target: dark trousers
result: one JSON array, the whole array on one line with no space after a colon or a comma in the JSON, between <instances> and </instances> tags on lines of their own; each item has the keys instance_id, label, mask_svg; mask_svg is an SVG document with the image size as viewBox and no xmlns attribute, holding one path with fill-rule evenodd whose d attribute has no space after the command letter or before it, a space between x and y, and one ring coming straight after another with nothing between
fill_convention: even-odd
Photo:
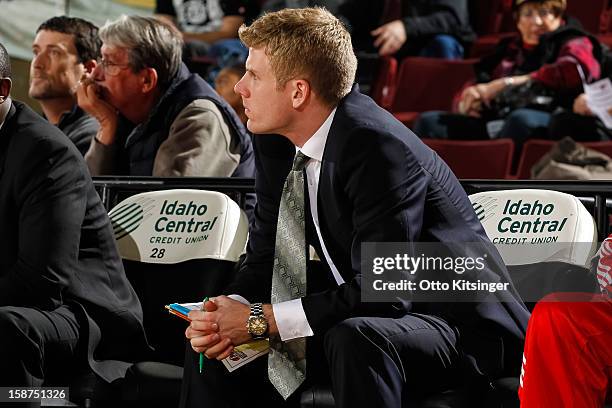
<instances>
[{"instance_id":1,"label":"dark trousers","mask_svg":"<svg viewBox=\"0 0 612 408\"><path fill-rule=\"evenodd\" d=\"M79 341L79 324L76 317L69 307L64 305L53 311L44 311L32 308L7 306L0 307L0 367L0 385L5 386L42 386L48 372L61 372L71 364L77 354L77 348Z\"/></svg>"},{"instance_id":2,"label":"dark trousers","mask_svg":"<svg viewBox=\"0 0 612 408\"><path fill-rule=\"evenodd\" d=\"M50 377L58 378L67 375L78 365L76 361L79 348L79 323L69 306L64 305L53 311L45 311L32 308L8 306L0 307L0 368L0 385L6 387L40 387ZM10 407L40 407L40 402L34 403L11 403ZM68 383L56 385L68 387Z\"/></svg>"},{"instance_id":3,"label":"dark trousers","mask_svg":"<svg viewBox=\"0 0 612 408\"><path fill-rule=\"evenodd\" d=\"M267 373L267 358L263 357L230 373L217 361L206 360L202 375L198 371L198 356L188 344L187 349L180 407L194 407L212 406L216 408L227 407L264 406L298 406L300 391L314 383L324 383L330 379L337 407L399 407L425 394L448 388L461 381L460 368L462 361L462 354L457 346L458 332L441 318L413 313L398 319L369 317L365 318L351 318L340 323L323 335L310 338L307 344L307 382L285 403L269 381Z\"/></svg>"},{"instance_id":4,"label":"dark trousers","mask_svg":"<svg viewBox=\"0 0 612 408\"><path fill-rule=\"evenodd\" d=\"M612 130L606 128L604 124L597 118L593 116L585 116L576 114L572 112L563 111L552 116L548 129L549 133L549 139L558 140L568 136L579 142L584 141L606 141L612 139Z\"/></svg>"}]
</instances>

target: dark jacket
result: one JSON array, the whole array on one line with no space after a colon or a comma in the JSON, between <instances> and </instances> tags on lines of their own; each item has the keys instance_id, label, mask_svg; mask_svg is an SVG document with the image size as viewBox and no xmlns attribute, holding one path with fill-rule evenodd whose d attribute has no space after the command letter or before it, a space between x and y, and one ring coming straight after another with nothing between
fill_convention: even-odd
<instances>
[{"instance_id":1,"label":"dark jacket","mask_svg":"<svg viewBox=\"0 0 612 408\"><path fill-rule=\"evenodd\" d=\"M488 82L503 76L514 75L523 75L537 71L547 64L553 64L557 63L564 46L570 41L581 38L587 39L592 47L592 64L599 64L603 58L603 49L601 43L593 36L584 31L576 20L570 19L567 23L554 31L541 36L539 44L535 48L530 50L523 47L520 35L504 39L497 45L493 53L482 58L475 66L477 81L481 83ZM594 76L597 71L596 80L599 76L599 69L579 60L582 64L586 76Z\"/></svg>"},{"instance_id":2,"label":"dark jacket","mask_svg":"<svg viewBox=\"0 0 612 408\"><path fill-rule=\"evenodd\" d=\"M467 0L402 0L400 14L395 16L389 1L350 0L341 6L339 12L349 23L355 48L359 50L373 51L373 39L370 32L381 25L397 18L403 20L408 40L399 52L403 55L415 55L437 34L447 34L453 36L465 46L474 41L475 35L470 25Z\"/></svg>"},{"instance_id":3,"label":"dark jacket","mask_svg":"<svg viewBox=\"0 0 612 408\"><path fill-rule=\"evenodd\" d=\"M78 105L75 105L71 111L63 114L57 126L72 141L83 156L88 150L92 140L98 132L99 125L95 118L92 117L81 109Z\"/></svg>"},{"instance_id":4,"label":"dark jacket","mask_svg":"<svg viewBox=\"0 0 612 408\"><path fill-rule=\"evenodd\" d=\"M81 335L86 336L88 347L87 354L92 370L108 381L123 377L128 364L117 360L130 361L138 358L148 351L142 323L142 309L136 294L126 278L116 246L110 221L94 187L85 162L75 147L62 132L21 103L14 102L0 132L0 262L0 306L18 306L52 310L61 305L70 304L80 319Z\"/></svg>"},{"instance_id":5,"label":"dark jacket","mask_svg":"<svg viewBox=\"0 0 612 408\"><path fill-rule=\"evenodd\" d=\"M481 226L465 192L446 164L415 135L391 115L355 89L339 105L332 123L323 154L318 192L318 216L321 235L328 253L346 283L337 286L333 280L315 289L311 283L322 278L321 273L308 273L308 295L301 299L306 316L315 336L321 336L342 320L357 316L378 316L397 317L409 312L427 313L442 316L461 329L463 350L474 359L472 364L485 373L494 375L510 367L494 367L502 349L517 371L528 318L528 313L515 291L496 294L497 300L478 303L431 303L403 300L388 303L362 302L362 284L368 271L362 268L362 242L398 242L479 243L490 262L481 279L506 282L510 280L502 260ZM254 141L257 158L256 190L258 197L258 210L250 234L245 267L226 292L240 294L250 301L270 302L271 281L279 203L284 181L291 167L295 149L286 139L255 135ZM306 215L306 240L319 254L323 254L311 217ZM488 358L496 352L496 358ZM325 264L330 277L329 266Z\"/></svg>"},{"instance_id":6,"label":"dark jacket","mask_svg":"<svg viewBox=\"0 0 612 408\"><path fill-rule=\"evenodd\" d=\"M474 41L475 35L470 25L469 20L468 5L466 0L406 0L402 2L402 19L405 26L408 39L407 42L415 41L424 45L431 37L440 34L447 34L454 37L465 45Z\"/></svg>"},{"instance_id":7,"label":"dark jacket","mask_svg":"<svg viewBox=\"0 0 612 408\"><path fill-rule=\"evenodd\" d=\"M530 74L535 84L525 84L523 88L530 86L529 90L516 88L507 91L508 99L513 99L512 95L513 91L522 92L521 98L534 99L537 95L552 96L554 100L548 109L552 111L557 106L571 108L573 101L582 91L582 79L576 65L580 65L586 83L599 79L604 58L604 51L602 46L596 38L582 30L579 24L574 20L570 19L567 23L555 31L542 35L538 44L534 49L529 49L523 46L520 35L502 40L491 55L483 57L475 67L477 82L484 83L503 77Z\"/></svg>"}]
</instances>

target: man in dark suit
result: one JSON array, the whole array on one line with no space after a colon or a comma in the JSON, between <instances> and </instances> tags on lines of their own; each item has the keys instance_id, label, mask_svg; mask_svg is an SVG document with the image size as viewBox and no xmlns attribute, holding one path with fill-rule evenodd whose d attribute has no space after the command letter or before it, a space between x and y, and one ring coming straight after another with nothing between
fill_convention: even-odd
<instances>
[{"instance_id":1,"label":"man in dark suit","mask_svg":"<svg viewBox=\"0 0 612 408\"><path fill-rule=\"evenodd\" d=\"M20 102L12 101L9 95L11 86L9 58L5 48L0 44L0 228L0 386L40 386L51 378L65 378L75 371L90 366L94 372L110 383L123 375L131 360L149 351L143 328L141 306L125 275L116 247L109 219L94 187L85 162L74 145L56 128Z\"/></svg>"},{"instance_id":2,"label":"man in dark suit","mask_svg":"<svg viewBox=\"0 0 612 408\"><path fill-rule=\"evenodd\" d=\"M236 346L267 335L272 343L268 360L261 358L228 374L218 362L205 362L203 375L197 374L197 354L188 353L181 406L230 406L295 404L304 385L330 376L336 407L368 406L398 407L424 394L468 382L518 372L528 313L511 285L507 291L470 297L471 303L418 302L407 292L391 296L388 302L364 302L371 273L362 257L362 244L370 242L405 242L410 249L416 242L457 243L462 247L452 255L465 257L472 242L488 260L480 274L464 273L464 279L488 282L510 282L504 265L482 228L463 189L447 166L408 129L352 86L357 65L348 33L338 20L322 8L285 10L268 14L240 30L241 39L249 48L247 72L234 89L242 96L249 128L255 135L258 204L249 242L245 267L223 295L204 304L206 312L191 312L192 322L186 332L194 351L219 360L228 356ZM322 270L303 271L307 246L312 244L322 261ZM431 277L424 272L419 276L424 280Z\"/></svg>"}]
</instances>

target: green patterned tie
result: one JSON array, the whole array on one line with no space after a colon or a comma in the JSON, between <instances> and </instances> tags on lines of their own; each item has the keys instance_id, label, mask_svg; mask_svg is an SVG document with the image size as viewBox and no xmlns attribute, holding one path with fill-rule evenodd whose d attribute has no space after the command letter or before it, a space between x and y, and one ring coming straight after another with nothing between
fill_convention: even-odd
<instances>
[{"instance_id":1,"label":"green patterned tie","mask_svg":"<svg viewBox=\"0 0 612 408\"><path fill-rule=\"evenodd\" d=\"M284 185L280 202L275 245L275 252L272 281L271 299L273 304L303 297L306 293L306 253L305 232L304 167L310 158L298 151L294 159L292 170L288 175ZM301 385L305 378L306 368L305 352L306 346L306 338L299 338L283 342L278 338L271 338L268 362L268 378L285 400Z\"/></svg>"}]
</instances>

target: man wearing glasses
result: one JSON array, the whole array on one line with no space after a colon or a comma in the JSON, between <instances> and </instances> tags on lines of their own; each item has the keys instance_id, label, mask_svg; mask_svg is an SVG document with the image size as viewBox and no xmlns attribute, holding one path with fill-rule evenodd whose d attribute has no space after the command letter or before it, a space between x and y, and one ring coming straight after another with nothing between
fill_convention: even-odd
<instances>
[{"instance_id":1,"label":"man wearing glasses","mask_svg":"<svg viewBox=\"0 0 612 408\"><path fill-rule=\"evenodd\" d=\"M122 16L118 20L108 23L100 29L102 58L91 74L83 80L77 90L78 104L99 121L100 128L85 157L92 175L110 174L166 177L171 176L254 177L254 158L250 139L232 108L218 96L214 90L198 76L190 73L181 60L182 41L179 33L170 26L152 18L133 16Z\"/></svg>"},{"instance_id":2,"label":"man wearing glasses","mask_svg":"<svg viewBox=\"0 0 612 408\"><path fill-rule=\"evenodd\" d=\"M30 68L30 77L29 96L39 101L43 112L49 122L59 127L77 147L81 154L85 154L99 127L97 121L78 107L74 93L78 82L85 74L92 72L100 55L101 42L98 36L98 27L83 19L64 16L58 16L45 21L38 27L32 47L33 56Z\"/></svg>"}]
</instances>

